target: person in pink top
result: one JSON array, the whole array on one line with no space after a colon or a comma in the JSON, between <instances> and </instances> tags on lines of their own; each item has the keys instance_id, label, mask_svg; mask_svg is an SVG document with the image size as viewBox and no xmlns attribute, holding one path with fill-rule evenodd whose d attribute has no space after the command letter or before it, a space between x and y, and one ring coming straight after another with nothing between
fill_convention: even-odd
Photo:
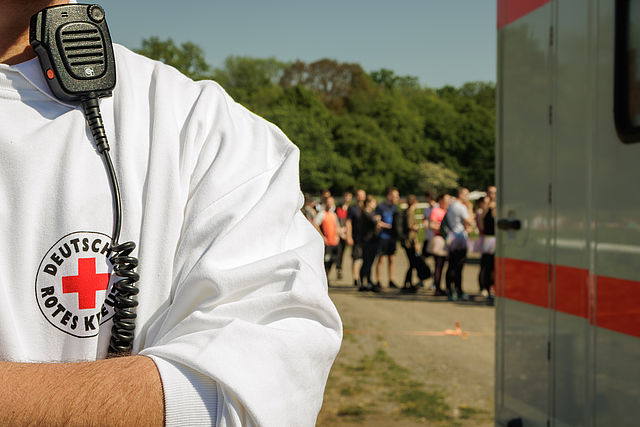
<instances>
[{"instance_id":1,"label":"person in pink top","mask_svg":"<svg viewBox=\"0 0 640 427\"><path fill-rule=\"evenodd\" d=\"M441 223L445 216L449 201L449 196L446 194L440 194L437 199L437 204L431 210L428 226L430 230L434 233L434 237L430 240L428 248L428 253L433 256L435 265L434 266L434 296L443 296L447 294L441 290L440 285L445 262L447 258L446 242L439 232Z\"/></svg>"},{"instance_id":2,"label":"person in pink top","mask_svg":"<svg viewBox=\"0 0 640 427\"><path fill-rule=\"evenodd\" d=\"M337 215L340 227L340 239L336 260L337 280L342 280L342 263L344 250L347 245L347 240L346 225L348 210L351 204L353 197L352 193L350 191L346 191L343 196L341 205L336 207L335 213Z\"/></svg>"}]
</instances>

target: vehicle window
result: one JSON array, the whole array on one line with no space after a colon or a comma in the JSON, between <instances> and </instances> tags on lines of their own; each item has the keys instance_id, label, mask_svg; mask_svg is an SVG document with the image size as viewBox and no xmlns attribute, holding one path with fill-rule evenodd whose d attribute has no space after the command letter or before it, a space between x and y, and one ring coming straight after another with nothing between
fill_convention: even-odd
<instances>
[{"instance_id":1,"label":"vehicle window","mask_svg":"<svg viewBox=\"0 0 640 427\"><path fill-rule=\"evenodd\" d=\"M640 126L640 68L639 64L640 58L640 1L630 1L628 11L627 58L627 85L629 93L628 106L630 124L634 127Z\"/></svg>"},{"instance_id":2,"label":"vehicle window","mask_svg":"<svg viewBox=\"0 0 640 427\"><path fill-rule=\"evenodd\" d=\"M623 142L640 142L640 0L618 0L616 6L616 45L615 112L616 127Z\"/></svg>"}]
</instances>

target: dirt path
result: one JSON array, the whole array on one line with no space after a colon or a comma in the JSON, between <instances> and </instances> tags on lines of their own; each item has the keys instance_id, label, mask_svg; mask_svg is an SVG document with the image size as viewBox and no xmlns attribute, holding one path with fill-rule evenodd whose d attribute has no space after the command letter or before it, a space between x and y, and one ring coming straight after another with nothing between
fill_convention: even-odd
<instances>
[{"instance_id":1,"label":"dirt path","mask_svg":"<svg viewBox=\"0 0 640 427\"><path fill-rule=\"evenodd\" d=\"M494 334L494 311L477 292L478 265L466 265L463 289L475 299L469 302L448 302L444 297L433 297L429 288L431 281L415 295L407 295L388 289L379 294L358 292L351 284L350 264L345 262L345 279L337 280L334 272L330 277L332 284L330 295L342 316L345 334L342 348L329 379L322 411L318 420L318 426L342 426L357 425L380 426L447 425L480 426L493 425ZM400 284L406 270L406 258L398 253L394 279ZM347 253L344 261L351 260Z\"/></svg>"}]
</instances>

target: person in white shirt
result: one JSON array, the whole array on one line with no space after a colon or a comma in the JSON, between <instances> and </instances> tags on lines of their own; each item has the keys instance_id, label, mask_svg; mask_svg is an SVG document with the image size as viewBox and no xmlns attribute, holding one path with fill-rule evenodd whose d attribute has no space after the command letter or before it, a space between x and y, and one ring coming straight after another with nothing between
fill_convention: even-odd
<instances>
[{"instance_id":1,"label":"person in white shirt","mask_svg":"<svg viewBox=\"0 0 640 427\"><path fill-rule=\"evenodd\" d=\"M312 426L321 407L324 385L342 338L340 317L328 297L322 260L323 240L300 212L303 199L299 188L297 148L274 126L237 105L215 82L193 82L172 68L116 45L117 84L112 97L99 100L122 196L123 215L122 238L138 242L139 301L133 355L106 359L113 313L113 279L108 258L113 219L109 181L80 106L60 101L51 93L29 43L29 18L43 7L66 4L67 0L0 0L0 195L3 207L0 225L0 377L0 425L121 425Z\"/></svg>"},{"instance_id":2,"label":"person in white shirt","mask_svg":"<svg viewBox=\"0 0 640 427\"><path fill-rule=\"evenodd\" d=\"M449 262L446 274L446 278L447 290L449 298L454 300L459 299L467 300L468 296L462 291L462 272L466 258L468 247L468 233L471 229L473 225L473 217L471 212L468 197L470 192L465 188L458 188L458 198L448 207L445 219L450 229L447 236L446 240L449 252ZM455 294L451 291L452 285L455 286Z\"/></svg>"}]
</instances>

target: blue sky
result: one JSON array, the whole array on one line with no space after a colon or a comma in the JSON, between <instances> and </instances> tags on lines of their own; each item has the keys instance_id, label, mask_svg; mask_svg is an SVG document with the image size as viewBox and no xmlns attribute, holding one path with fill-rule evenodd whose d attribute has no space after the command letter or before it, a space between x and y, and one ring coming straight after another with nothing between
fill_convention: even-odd
<instances>
[{"instance_id":1,"label":"blue sky","mask_svg":"<svg viewBox=\"0 0 640 427\"><path fill-rule=\"evenodd\" d=\"M323 58L330 58L346 62L358 62L367 71L388 68L400 75L416 75L424 86L439 87L448 84L458 86L467 81L496 81L496 0L249 0L104 0L99 2L106 9L113 40L131 48L139 47L143 38L157 36L163 39L171 37L177 42L192 41L204 49L207 61L214 66L220 66L228 55L239 55L259 58L274 57L283 61L302 60L308 62Z\"/></svg>"}]
</instances>

